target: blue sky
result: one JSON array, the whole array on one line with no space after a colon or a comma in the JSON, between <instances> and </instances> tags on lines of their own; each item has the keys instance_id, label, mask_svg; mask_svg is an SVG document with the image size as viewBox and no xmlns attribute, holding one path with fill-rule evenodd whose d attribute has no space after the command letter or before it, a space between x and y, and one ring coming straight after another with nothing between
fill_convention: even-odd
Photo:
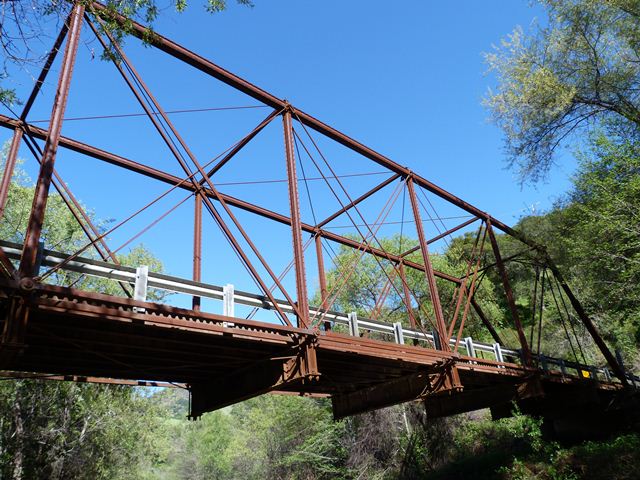
<instances>
[{"instance_id":1,"label":"blue sky","mask_svg":"<svg viewBox=\"0 0 640 480\"><path fill-rule=\"evenodd\" d=\"M457 1L453 2L415 1L395 5L379 1L257 1L253 9L230 4L228 11L211 16L196 1L180 16L168 10L161 14L156 30L355 138L511 225L525 213L547 209L568 187L574 161L565 151L547 183L522 187L517 184L515 171L506 170L501 132L488 121L489 112L481 106L481 98L496 81L486 70L482 55L518 24L528 30L535 18L544 23L543 11L524 0ZM131 39L125 48L165 110L235 106L257 106L257 102L190 70ZM95 211L97 218L120 220L167 187L140 181L134 176L66 152L58 158L57 168L78 196ZM67 113L71 117L142 112L110 65L97 59L101 50L85 27ZM181 173L143 117L125 119L69 121L62 133L177 174ZM268 108L171 115L174 122L203 163L243 136L270 112ZM191 204L189 200L139 240L160 256L171 274L190 276ZM216 181L223 183L283 178L282 129L279 118ZM240 288L257 290L242 278L237 262L210 220L206 222L204 280L213 283L234 283ZM340 174L368 172L376 175L345 180L356 195L385 178L377 165L366 164L345 150L316 139ZM272 257L277 270L290 260L290 232L275 229L241 212L238 217L257 232L257 243ZM285 184L225 185L224 191L287 213ZM115 247L187 194L174 194L127 231L114 234L110 240ZM48 117L56 80L52 75L30 118L35 120ZM312 181L311 194L316 196L316 215L336 209ZM312 257L306 262L311 290L317 286ZM362 210L373 219L383 204L373 202ZM26 76L13 79L20 93L26 91L30 80ZM437 204L439 215L456 217L459 213ZM309 204L301 197L304 219L311 221ZM399 220L401 197L388 218ZM312 163L303 156L303 165L312 177ZM32 159L24 165L35 176ZM383 227L381 234L395 233ZM0 140L10 137L4 131Z\"/></svg>"}]
</instances>

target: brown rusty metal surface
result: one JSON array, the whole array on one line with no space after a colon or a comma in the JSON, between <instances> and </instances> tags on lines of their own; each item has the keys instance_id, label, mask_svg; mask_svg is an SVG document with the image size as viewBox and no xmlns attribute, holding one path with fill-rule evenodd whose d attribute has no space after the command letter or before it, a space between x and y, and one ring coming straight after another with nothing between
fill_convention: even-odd
<instances>
[{"instance_id":1,"label":"brown rusty metal surface","mask_svg":"<svg viewBox=\"0 0 640 480\"><path fill-rule=\"evenodd\" d=\"M27 298L30 326L26 340L28 347L3 366L8 371L60 376L74 380L96 377L118 379L128 382L171 382L192 386L195 415L271 391L280 391L305 395L331 395L334 400L334 414L338 417L400 402L423 399L436 405L438 395L445 395L455 403L454 411L474 409L487 398L502 399L494 390L507 390L528 380L533 372L516 364L493 361L410 345L401 345L374 339L239 319L145 302L47 285L36 287ZM16 281L0 280L0 289L10 297L25 298ZM584 380L567 377L552 371L545 381L560 385L585 384ZM608 391L619 391L622 385L603 382L597 388ZM452 372L457 372L459 378L451 379Z\"/></svg>"}]
</instances>

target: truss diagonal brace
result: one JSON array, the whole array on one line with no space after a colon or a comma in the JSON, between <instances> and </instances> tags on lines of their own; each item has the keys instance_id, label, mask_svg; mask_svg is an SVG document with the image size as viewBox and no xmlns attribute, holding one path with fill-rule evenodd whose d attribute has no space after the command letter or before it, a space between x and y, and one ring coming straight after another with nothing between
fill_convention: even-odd
<instances>
[{"instance_id":1,"label":"truss diagonal brace","mask_svg":"<svg viewBox=\"0 0 640 480\"><path fill-rule=\"evenodd\" d=\"M182 189L195 192L196 188L191 184L176 176L92 146L83 143L68 137L60 136L60 146L96 159L160 181L169 185L177 186ZM363 246L355 240L321 229L317 229L312 225L301 223L302 231L312 234L318 234L331 241L355 248L363 249L368 253L398 263L403 263L408 267L418 270L425 271L423 265L389 253L368 245ZM207 197L217 201L223 200L229 205L269 219L285 225L291 225L291 219L286 216L220 192L213 192L204 186L203 190ZM27 125L32 134L38 138L46 138L48 131L32 125ZM434 276L459 284L461 279L448 274L434 270ZM15 128L17 121L0 114L0 125L9 128Z\"/></svg>"},{"instance_id":2,"label":"truss diagonal brace","mask_svg":"<svg viewBox=\"0 0 640 480\"><path fill-rule=\"evenodd\" d=\"M513 236L530 245L535 244L518 232L474 206L429 181L372 149L366 146L299 109L295 109L296 115L303 124L395 173L405 176L411 175L416 184L473 215L492 222L495 227ZM283 109L288 104L283 100L219 66L158 33L154 32L149 43L154 47L181 61L275 109ZM100 16L113 20L122 25L127 25L131 34L140 39L148 39L149 28L118 14L114 14L106 6L96 1L91 3L93 12Z\"/></svg>"}]
</instances>

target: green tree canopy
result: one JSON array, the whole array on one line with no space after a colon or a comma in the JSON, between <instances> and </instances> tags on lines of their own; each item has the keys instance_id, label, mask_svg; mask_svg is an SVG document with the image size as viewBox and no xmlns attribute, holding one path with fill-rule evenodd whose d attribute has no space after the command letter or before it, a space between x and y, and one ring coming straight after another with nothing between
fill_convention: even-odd
<instances>
[{"instance_id":1,"label":"green tree canopy","mask_svg":"<svg viewBox=\"0 0 640 480\"><path fill-rule=\"evenodd\" d=\"M0 375L0 478L22 479L41 478L61 479L66 478L91 479L122 478L141 478L141 470L146 468L144 462L157 448L150 428L161 412L132 387L96 385L85 385L47 380L16 380ZM72 253L88 242L81 228L60 195L52 191L47 206L42 237L46 248ZM19 165L14 174L4 215L0 222L0 239L22 243L34 193L34 185ZM98 279L71 272L59 271L46 280L57 284L114 295L124 295L118 283L103 279ZM163 272L162 263L140 244L126 254L118 256L122 264L135 266L148 265L152 271ZM149 298L157 302L164 297L161 293L152 291ZM93 220L100 229L109 224ZM3 160L0 164L0 176L5 168ZM92 250L87 250L83 255L90 256Z\"/></svg>"},{"instance_id":2,"label":"green tree canopy","mask_svg":"<svg viewBox=\"0 0 640 480\"><path fill-rule=\"evenodd\" d=\"M495 122L503 129L511 165L517 167L522 181L536 181L544 178L553 162L556 149L564 142L571 140L579 141L578 132L590 129L595 125L605 125L608 129L625 132L626 136L637 136L640 131L640 98L637 93L640 86L640 0L538 0L545 8L549 18L548 25L528 35L519 27L485 57L490 69L497 75L498 87L486 96L485 102L491 111Z\"/></svg>"}]
</instances>

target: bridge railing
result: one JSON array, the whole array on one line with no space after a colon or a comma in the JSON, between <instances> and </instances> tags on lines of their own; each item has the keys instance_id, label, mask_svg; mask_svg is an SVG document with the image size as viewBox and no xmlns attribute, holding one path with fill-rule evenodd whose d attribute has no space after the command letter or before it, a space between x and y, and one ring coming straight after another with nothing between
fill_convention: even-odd
<instances>
[{"instance_id":1,"label":"bridge railing","mask_svg":"<svg viewBox=\"0 0 640 480\"><path fill-rule=\"evenodd\" d=\"M135 300L146 300L147 289L153 288L175 293L180 293L223 301L223 315L234 317L236 304L270 310L274 309L273 303L265 296L237 290L230 284L223 286L213 285L149 271L145 266L134 268L82 257L78 257L65 262L64 270L130 284L133 288ZM404 344L406 340L412 340L426 345L430 348L436 348L440 341L435 331L423 331L406 328L399 322L391 324L367 318L359 318L356 312L346 313L310 307L311 316L345 327L352 336L359 336L361 332L366 331L380 335L399 344ZM618 381L607 368L583 364L540 354L532 357L543 372L559 371L563 376L575 376L596 381L603 380L609 382ZM450 346L469 357L494 360L498 362L522 363L521 351L506 348L498 343L486 343L474 340L470 337L466 337L459 342L454 339L449 340ZM40 265L49 267L57 265L68 258L68 254L43 249L40 259ZM18 260L22 252L22 244L0 240L0 245L11 259ZM278 307L287 313L293 314L294 310L286 300L275 299ZM634 386L640 386L640 377L627 373L627 377Z\"/></svg>"}]
</instances>

